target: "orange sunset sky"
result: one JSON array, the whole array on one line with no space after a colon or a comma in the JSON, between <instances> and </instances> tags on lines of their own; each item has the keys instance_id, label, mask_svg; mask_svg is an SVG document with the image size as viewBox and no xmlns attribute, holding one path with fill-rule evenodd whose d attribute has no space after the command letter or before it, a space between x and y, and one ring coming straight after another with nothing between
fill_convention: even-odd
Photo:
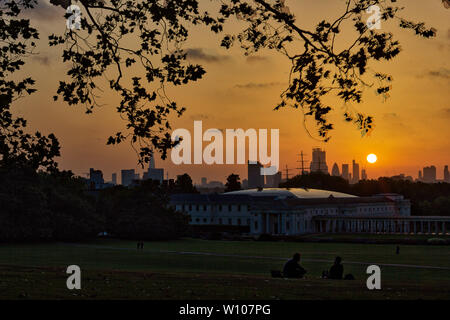
<instances>
[{"instance_id":1,"label":"orange sunset sky","mask_svg":"<svg viewBox=\"0 0 450 320\"><path fill-rule=\"evenodd\" d=\"M323 147L327 153L327 161L330 171L333 163L350 163L354 159L367 170L369 178L405 173L416 178L419 170L424 166L433 164L437 167L438 179L442 179L444 165L450 164L450 107L449 103L450 55L450 10L444 7L441 0L406 0L398 3L407 6L402 15L427 24L437 29L437 37L430 39L419 38L408 31L388 25L381 26L393 31L402 45L403 52L392 61L378 66L378 70L390 72L394 79L391 97L385 101L369 89L362 103L353 107L375 117L376 127L370 137L363 137L353 125L344 122L342 112L344 106L339 99L333 98L329 103L336 108L330 117L335 127L328 143L317 142L306 133L301 112L290 109L272 111L287 84L290 65L288 59L276 52L263 51L246 58L238 47L227 51L219 46L221 37L201 28L191 28L192 39L183 46L198 54L190 56L190 61L202 64L208 72L202 80L181 88L168 88L168 94L187 109L183 117L172 121L173 128L193 129L193 120L203 120L203 128L253 128L280 129L280 167L297 168L297 155L302 149L310 160L312 147ZM101 98L102 108L87 116L82 106L70 107L61 101L54 102L52 97L56 92L58 81L64 78L67 69L61 58L62 47L48 47L46 39L50 33L63 33L65 28L64 10L42 4L30 14L33 24L41 31L41 39L35 55L28 59L23 72L36 79L38 92L14 104L14 111L28 119L30 128L47 133L54 132L62 144L62 155L59 161L61 169L69 169L82 176L92 167L103 171L105 180L110 180L112 172L134 168L143 171L137 164L137 157L128 143L114 147L105 145L109 135L122 130L125 124L115 112L116 96L107 90ZM344 0L289 0L285 2L297 18L298 24L310 28L321 20L336 18L344 9ZM204 176L211 180L224 180L229 173L239 173L242 179L247 177L246 165L173 165L169 158L166 162L156 158L157 167L164 167L170 178L187 171L196 183ZM376 164L368 164L365 157L374 152L378 157ZM239 23L228 27L227 32L239 31ZM205 6L213 8L216 1L205 0ZM313 122L307 122L309 129L314 133L315 128Z\"/></svg>"}]
</instances>

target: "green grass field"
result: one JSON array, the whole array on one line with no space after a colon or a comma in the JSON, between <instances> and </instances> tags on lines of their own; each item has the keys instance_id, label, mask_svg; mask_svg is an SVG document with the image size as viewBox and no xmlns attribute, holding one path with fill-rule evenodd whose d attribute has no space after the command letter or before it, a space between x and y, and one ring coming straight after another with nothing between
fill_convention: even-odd
<instances>
[{"instance_id":1,"label":"green grass field","mask_svg":"<svg viewBox=\"0 0 450 320\"><path fill-rule=\"evenodd\" d=\"M136 242L104 239L90 242L74 244L59 243L47 244L0 244L0 299L77 299L81 298L94 299L450 299L450 246L404 245L400 246L400 255L395 255L395 245L376 244L236 241L211 241L191 239L161 242L147 242L143 251L136 251ZM271 279L270 270L281 269L283 264L294 252L300 252L302 256L301 264L308 272L306 279ZM342 256L346 273L353 273L356 281L336 281L320 279L322 271L329 268L336 255ZM369 291L366 287L366 269L369 264L377 264L381 267L382 290ZM80 265L82 272L82 290L71 290L66 289L66 267L73 264Z\"/></svg>"}]
</instances>

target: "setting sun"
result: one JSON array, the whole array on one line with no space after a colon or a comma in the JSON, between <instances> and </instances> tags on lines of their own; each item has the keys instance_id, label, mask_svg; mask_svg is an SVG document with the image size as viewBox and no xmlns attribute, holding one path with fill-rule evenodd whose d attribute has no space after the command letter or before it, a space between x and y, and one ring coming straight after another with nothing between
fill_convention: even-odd
<instances>
[{"instance_id":1,"label":"setting sun","mask_svg":"<svg viewBox=\"0 0 450 320\"><path fill-rule=\"evenodd\" d=\"M377 160L377 156L374 154L369 154L367 157L367 161L370 163L375 163Z\"/></svg>"}]
</instances>

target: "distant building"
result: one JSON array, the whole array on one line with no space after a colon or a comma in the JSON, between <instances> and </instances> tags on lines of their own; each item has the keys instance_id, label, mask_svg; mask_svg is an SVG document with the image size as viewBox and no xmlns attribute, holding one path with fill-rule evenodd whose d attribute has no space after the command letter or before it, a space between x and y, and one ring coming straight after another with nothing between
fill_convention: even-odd
<instances>
[{"instance_id":1,"label":"distant building","mask_svg":"<svg viewBox=\"0 0 450 320\"><path fill-rule=\"evenodd\" d=\"M117 174L116 173L112 173L112 184L117 185Z\"/></svg>"},{"instance_id":2,"label":"distant building","mask_svg":"<svg viewBox=\"0 0 450 320\"><path fill-rule=\"evenodd\" d=\"M282 178L282 174L279 170L275 175L267 175L266 178L266 182L265 187L272 188L278 188Z\"/></svg>"},{"instance_id":3,"label":"distant building","mask_svg":"<svg viewBox=\"0 0 450 320\"><path fill-rule=\"evenodd\" d=\"M342 178L347 179L345 180L350 181L349 170L349 165L347 164L342 164Z\"/></svg>"},{"instance_id":4,"label":"distant building","mask_svg":"<svg viewBox=\"0 0 450 320\"><path fill-rule=\"evenodd\" d=\"M449 183L450 183L450 175L448 167L448 165L445 165L444 170L444 182Z\"/></svg>"},{"instance_id":5,"label":"distant building","mask_svg":"<svg viewBox=\"0 0 450 320\"><path fill-rule=\"evenodd\" d=\"M326 152L323 150L319 148L313 148L312 153L312 160L310 164L310 172L319 172L328 173L328 168L326 162Z\"/></svg>"},{"instance_id":6,"label":"distant building","mask_svg":"<svg viewBox=\"0 0 450 320\"><path fill-rule=\"evenodd\" d=\"M258 162L255 164L251 164L249 160L248 165L248 187L249 189L262 188L264 187L264 177L265 176L261 175L261 171L262 165Z\"/></svg>"},{"instance_id":7,"label":"distant building","mask_svg":"<svg viewBox=\"0 0 450 320\"><path fill-rule=\"evenodd\" d=\"M421 181L423 180L422 172L423 171L419 170L418 175L418 180Z\"/></svg>"},{"instance_id":8,"label":"distant building","mask_svg":"<svg viewBox=\"0 0 450 320\"><path fill-rule=\"evenodd\" d=\"M436 168L433 164L432 166L426 167L423 168L423 182L428 183L435 183L436 181Z\"/></svg>"},{"instance_id":9,"label":"distant building","mask_svg":"<svg viewBox=\"0 0 450 320\"><path fill-rule=\"evenodd\" d=\"M404 180L411 181L412 183L413 179L411 176L405 176L405 174L398 174L400 175L392 176L391 179L398 180Z\"/></svg>"},{"instance_id":10,"label":"distant building","mask_svg":"<svg viewBox=\"0 0 450 320\"><path fill-rule=\"evenodd\" d=\"M164 179L164 169L160 168L155 168L155 163L153 153L152 154L150 158L149 167L146 173L145 171L143 175L143 180L149 180L158 181L161 185Z\"/></svg>"},{"instance_id":11,"label":"distant building","mask_svg":"<svg viewBox=\"0 0 450 320\"><path fill-rule=\"evenodd\" d=\"M352 163L352 183L358 183L360 179L359 166L359 164L354 161L356 160L353 160Z\"/></svg>"},{"instance_id":12,"label":"distant building","mask_svg":"<svg viewBox=\"0 0 450 320\"><path fill-rule=\"evenodd\" d=\"M362 169L361 174L361 179L363 180L367 180L367 174L365 169Z\"/></svg>"},{"instance_id":13,"label":"distant building","mask_svg":"<svg viewBox=\"0 0 450 320\"><path fill-rule=\"evenodd\" d=\"M295 235L309 233L334 233L338 232L353 233L411 233L424 232L427 226L430 234L430 227L445 230L446 225L450 223L450 217L410 217L410 201L397 194L379 194L371 196L359 197L338 192L324 190L295 188L284 189L280 188L267 188L265 189L253 189L229 192L221 194L176 194L171 196L169 204L178 211L185 213L189 219L189 224L193 226L231 228L242 233L256 235L262 234L285 235Z\"/></svg>"},{"instance_id":14,"label":"distant building","mask_svg":"<svg viewBox=\"0 0 450 320\"><path fill-rule=\"evenodd\" d=\"M247 179L243 179L242 184L242 188L244 189L248 189L248 180Z\"/></svg>"},{"instance_id":15,"label":"distant building","mask_svg":"<svg viewBox=\"0 0 450 320\"><path fill-rule=\"evenodd\" d=\"M223 188L224 186L224 184L220 181L210 181L207 185L208 188Z\"/></svg>"},{"instance_id":16,"label":"distant building","mask_svg":"<svg viewBox=\"0 0 450 320\"><path fill-rule=\"evenodd\" d=\"M101 170L95 170L92 168L90 168L89 175L89 188L92 189L100 189L103 187L104 181L103 174Z\"/></svg>"},{"instance_id":17,"label":"distant building","mask_svg":"<svg viewBox=\"0 0 450 320\"><path fill-rule=\"evenodd\" d=\"M334 164L332 168L332 176L340 176L339 168L337 164L338 163L334 163Z\"/></svg>"},{"instance_id":18,"label":"distant building","mask_svg":"<svg viewBox=\"0 0 450 320\"><path fill-rule=\"evenodd\" d=\"M121 184L124 186L131 186L133 182L134 179L135 181L135 170L133 169L130 169L126 170L121 170Z\"/></svg>"}]
</instances>

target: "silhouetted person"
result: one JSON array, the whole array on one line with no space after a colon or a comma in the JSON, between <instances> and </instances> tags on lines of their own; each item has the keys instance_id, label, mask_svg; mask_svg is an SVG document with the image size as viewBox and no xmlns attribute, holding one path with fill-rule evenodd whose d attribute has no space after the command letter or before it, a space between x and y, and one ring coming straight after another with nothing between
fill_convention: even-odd
<instances>
[{"instance_id":1,"label":"silhouetted person","mask_svg":"<svg viewBox=\"0 0 450 320\"><path fill-rule=\"evenodd\" d=\"M400 254L400 247L397 245L396 249L396 253L397 255Z\"/></svg>"},{"instance_id":2,"label":"silhouetted person","mask_svg":"<svg viewBox=\"0 0 450 320\"><path fill-rule=\"evenodd\" d=\"M284 266L283 271L283 276L289 278L302 278L306 272L306 270L299 265L300 258L300 254L299 253L295 253L292 259L287 262Z\"/></svg>"},{"instance_id":3,"label":"silhouetted person","mask_svg":"<svg viewBox=\"0 0 450 320\"><path fill-rule=\"evenodd\" d=\"M340 256L336 257L335 261L333 265L330 269L328 276L331 279L342 279L343 275L343 270L344 272L343 266L341 263L342 260Z\"/></svg>"}]
</instances>

